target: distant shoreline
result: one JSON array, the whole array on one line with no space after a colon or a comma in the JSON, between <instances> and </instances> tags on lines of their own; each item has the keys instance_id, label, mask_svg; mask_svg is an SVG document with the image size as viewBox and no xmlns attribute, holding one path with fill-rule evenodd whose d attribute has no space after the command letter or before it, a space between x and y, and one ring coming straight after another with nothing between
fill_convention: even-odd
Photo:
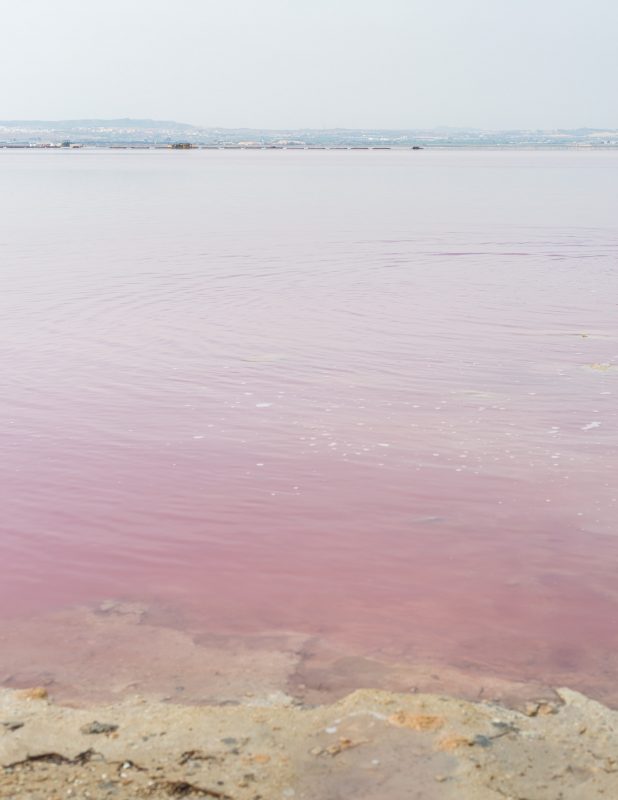
<instances>
[{"instance_id":1,"label":"distant shoreline","mask_svg":"<svg viewBox=\"0 0 618 800\"><path fill-rule=\"evenodd\" d=\"M100 151L106 150L169 151L185 150L234 151L266 151L270 150L299 152L310 151L395 151L399 152L428 150L433 151L503 151L507 152L530 151L550 152L555 151L618 151L618 143L604 144L512 144L483 145L479 144L439 144L412 146L408 145L370 146L346 145L337 146L317 145L295 146L280 145L194 144L187 146L164 144L97 144L76 142L68 146L57 144L12 143L0 143L0 150L77 150Z\"/></svg>"},{"instance_id":2,"label":"distant shoreline","mask_svg":"<svg viewBox=\"0 0 618 800\"><path fill-rule=\"evenodd\" d=\"M241 149L455 149L612 149L618 147L618 129L584 127L562 128L534 128L486 129L467 127L418 127L401 129L371 127L351 128L339 127L323 128L299 127L277 128L199 126L171 120L115 118L109 119L35 120L0 120L0 147L26 147L47 148L79 146L104 148Z\"/></svg>"}]
</instances>

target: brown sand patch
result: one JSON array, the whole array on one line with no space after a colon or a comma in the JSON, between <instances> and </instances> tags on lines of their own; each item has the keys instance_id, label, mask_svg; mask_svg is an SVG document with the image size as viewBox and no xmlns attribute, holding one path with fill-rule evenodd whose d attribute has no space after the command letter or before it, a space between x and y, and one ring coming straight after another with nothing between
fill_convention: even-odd
<instances>
[{"instance_id":1,"label":"brown sand patch","mask_svg":"<svg viewBox=\"0 0 618 800\"><path fill-rule=\"evenodd\" d=\"M400 710L388 717L389 723L397 727L402 727L409 728L416 731L436 731L444 725L444 720L437 716L426 714L411 714Z\"/></svg>"},{"instance_id":2,"label":"brown sand patch","mask_svg":"<svg viewBox=\"0 0 618 800\"><path fill-rule=\"evenodd\" d=\"M23 699L28 700L38 700L47 699L48 695L48 691L43 687L34 687L32 688L24 689L19 692L19 696Z\"/></svg>"},{"instance_id":3,"label":"brown sand patch","mask_svg":"<svg viewBox=\"0 0 618 800\"><path fill-rule=\"evenodd\" d=\"M459 735L449 735L437 742L436 749L441 751L448 752L455 750L461 747L469 746L471 743L468 737Z\"/></svg>"}]
</instances>

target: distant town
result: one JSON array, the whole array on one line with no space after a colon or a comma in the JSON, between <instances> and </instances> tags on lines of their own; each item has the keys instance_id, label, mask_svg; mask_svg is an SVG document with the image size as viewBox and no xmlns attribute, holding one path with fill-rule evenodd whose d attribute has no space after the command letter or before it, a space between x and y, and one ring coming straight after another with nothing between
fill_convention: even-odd
<instances>
[{"instance_id":1,"label":"distant town","mask_svg":"<svg viewBox=\"0 0 618 800\"><path fill-rule=\"evenodd\" d=\"M495 131L461 128L449 128L394 130L368 129L298 129L290 130L234 129L202 127L177 122L134 119L34 121L17 120L0 121L0 148L72 148L93 147L147 149L156 148L179 149L362 149L489 148L542 148L618 148L618 131L586 128L567 130L517 130Z\"/></svg>"}]
</instances>

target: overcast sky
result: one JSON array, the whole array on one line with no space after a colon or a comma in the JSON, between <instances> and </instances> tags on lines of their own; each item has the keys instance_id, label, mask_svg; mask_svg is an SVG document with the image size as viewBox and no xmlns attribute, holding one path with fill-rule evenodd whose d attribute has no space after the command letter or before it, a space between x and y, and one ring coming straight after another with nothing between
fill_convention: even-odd
<instances>
[{"instance_id":1,"label":"overcast sky","mask_svg":"<svg viewBox=\"0 0 618 800\"><path fill-rule=\"evenodd\" d=\"M618 127L618 0L345 0L96 0L0 0L0 119L45 119L131 117L169 119L209 126L244 127L368 127L397 128L447 126L498 128L523 127Z\"/></svg>"}]
</instances>

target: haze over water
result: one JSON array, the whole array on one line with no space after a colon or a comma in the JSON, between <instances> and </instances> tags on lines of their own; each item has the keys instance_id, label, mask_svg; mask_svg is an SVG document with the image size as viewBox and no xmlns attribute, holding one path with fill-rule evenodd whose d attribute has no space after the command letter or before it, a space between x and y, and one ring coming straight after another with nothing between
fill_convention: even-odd
<instances>
[{"instance_id":1,"label":"haze over water","mask_svg":"<svg viewBox=\"0 0 618 800\"><path fill-rule=\"evenodd\" d=\"M0 494L2 501L0 616L6 622L117 597L171 608L203 632L295 631L318 635L357 654L485 669L510 678L551 680L566 673L601 694L615 685L618 669L618 441L617 212L618 152L352 152L84 151L0 152L1 292Z\"/></svg>"}]
</instances>

